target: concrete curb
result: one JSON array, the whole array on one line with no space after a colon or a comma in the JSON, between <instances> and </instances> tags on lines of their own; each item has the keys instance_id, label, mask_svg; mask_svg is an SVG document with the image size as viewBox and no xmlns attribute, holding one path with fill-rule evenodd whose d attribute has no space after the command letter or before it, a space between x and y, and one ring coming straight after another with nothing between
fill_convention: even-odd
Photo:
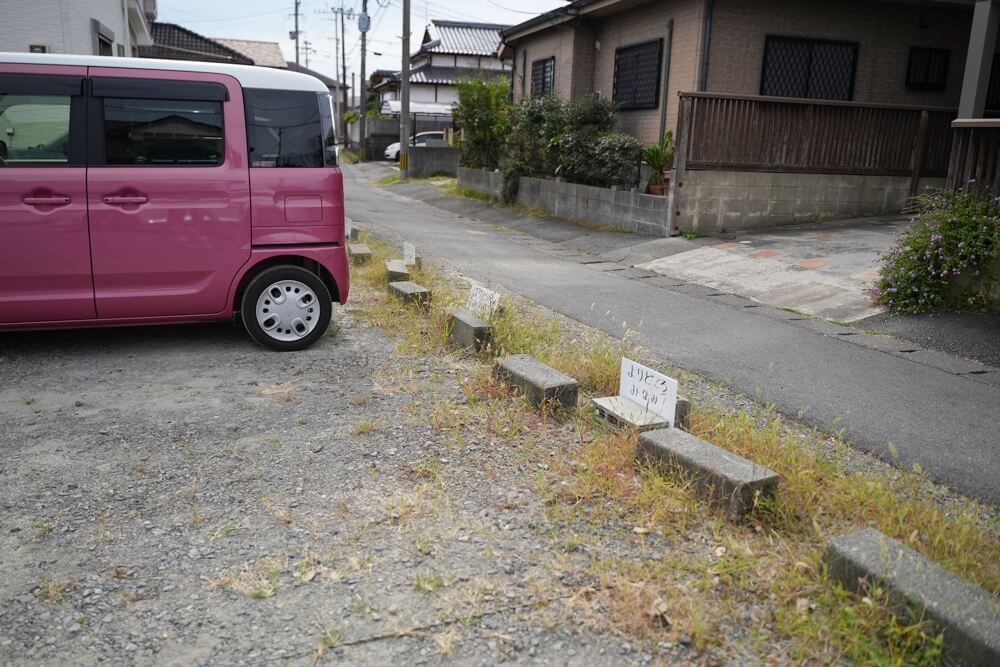
<instances>
[{"instance_id":1,"label":"concrete curb","mask_svg":"<svg viewBox=\"0 0 1000 667\"><path fill-rule=\"evenodd\" d=\"M691 476L697 489L714 504L723 508L730 518L738 518L750 512L759 498L774 497L779 484L779 477L775 472L676 428L647 431L639 436L637 451L638 458L657 463L668 471L678 467Z\"/></svg>"},{"instance_id":2,"label":"concrete curb","mask_svg":"<svg viewBox=\"0 0 1000 667\"><path fill-rule=\"evenodd\" d=\"M964 579L947 571L907 546L874 529L868 528L829 540L824 557L831 577L847 588L856 591L864 589L865 582L885 587L894 606L903 612L911 610L933 622L943 632L945 658L967 666L1000 666L1000 600Z\"/></svg>"},{"instance_id":3,"label":"concrete curb","mask_svg":"<svg viewBox=\"0 0 1000 667\"><path fill-rule=\"evenodd\" d=\"M522 392L535 407L547 402L557 402L569 410L576 407L578 396L578 384L576 380L559 372L527 355L516 355L495 361L493 372L495 378Z\"/></svg>"}]
</instances>

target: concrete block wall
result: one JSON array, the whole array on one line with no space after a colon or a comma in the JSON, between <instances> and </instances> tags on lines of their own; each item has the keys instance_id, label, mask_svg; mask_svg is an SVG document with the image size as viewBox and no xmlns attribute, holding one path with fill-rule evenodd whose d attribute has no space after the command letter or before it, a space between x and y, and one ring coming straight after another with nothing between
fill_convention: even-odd
<instances>
[{"instance_id":1,"label":"concrete block wall","mask_svg":"<svg viewBox=\"0 0 1000 667\"><path fill-rule=\"evenodd\" d=\"M539 207L556 216L574 219L596 225L610 225L649 235L667 236L668 198L641 194L637 192L595 187L551 180L522 177L519 182L517 202L529 207Z\"/></svg>"},{"instance_id":2,"label":"concrete block wall","mask_svg":"<svg viewBox=\"0 0 1000 667\"><path fill-rule=\"evenodd\" d=\"M909 196L910 178L906 176L878 176L694 170L687 172L682 183L676 183L674 189L675 216L674 225L681 231L695 231L707 234L808 222L899 213L904 207ZM944 186L944 178L922 178L919 186L920 192Z\"/></svg>"},{"instance_id":3,"label":"concrete block wall","mask_svg":"<svg viewBox=\"0 0 1000 667\"><path fill-rule=\"evenodd\" d=\"M457 182L460 187L466 187L494 197L498 199L502 197L503 177L500 172L481 169L473 169L459 166L457 170Z\"/></svg>"},{"instance_id":4,"label":"concrete block wall","mask_svg":"<svg viewBox=\"0 0 1000 667\"><path fill-rule=\"evenodd\" d=\"M409 175L417 178L445 174L452 176L457 176L461 149L444 146L415 146L410 148L409 155Z\"/></svg>"}]
</instances>

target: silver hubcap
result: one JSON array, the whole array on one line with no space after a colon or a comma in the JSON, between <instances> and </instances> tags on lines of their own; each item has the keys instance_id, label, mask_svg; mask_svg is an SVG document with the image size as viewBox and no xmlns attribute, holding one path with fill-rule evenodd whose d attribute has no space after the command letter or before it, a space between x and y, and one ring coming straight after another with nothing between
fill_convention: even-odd
<instances>
[{"instance_id":1,"label":"silver hubcap","mask_svg":"<svg viewBox=\"0 0 1000 667\"><path fill-rule=\"evenodd\" d=\"M272 284L260 294L256 308L257 323L271 338L281 341L296 341L308 335L314 330L319 319L320 305L315 293L307 285L295 280L282 280Z\"/></svg>"}]
</instances>

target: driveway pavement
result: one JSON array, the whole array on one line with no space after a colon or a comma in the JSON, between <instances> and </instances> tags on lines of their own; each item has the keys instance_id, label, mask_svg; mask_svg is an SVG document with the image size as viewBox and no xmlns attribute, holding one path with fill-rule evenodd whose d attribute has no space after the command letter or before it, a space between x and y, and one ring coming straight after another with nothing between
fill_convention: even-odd
<instances>
[{"instance_id":1,"label":"driveway pavement","mask_svg":"<svg viewBox=\"0 0 1000 667\"><path fill-rule=\"evenodd\" d=\"M749 297L756 301L836 321L852 322L881 313L884 309L871 303L869 290L877 276L876 267L879 256L891 247L909 224L904 217L881 217L844 221L834 224L812 225L742 234L731 240L701 239L698 247L643 263L638 267Z\"/></svg>"},{"instance_id":2,"label":"driveway pavement","mask_svg":"<svg viewBox=\"0 0 1000 667\"><path fill-rule=\"evenodd\" d=\"M367 183L372 171L367 167L347 169L347 212L355 221L412 241L425 258L447 263L486 284L496 283L584 323L618 336L632 329L640 344L683 368L730 387L829 432L842 432L855 446L908 468L917 464L933 478L974 497L1000 504L1000 449L995 434L1000 431L1000 370L886 336L878 336L762 305L706 286L656 274L633 266L698 247L698 242L591 231L557 220L535 218L506 209L443 194L426 185L407 183L380 189Z\"/></svg>"}]
</instances>

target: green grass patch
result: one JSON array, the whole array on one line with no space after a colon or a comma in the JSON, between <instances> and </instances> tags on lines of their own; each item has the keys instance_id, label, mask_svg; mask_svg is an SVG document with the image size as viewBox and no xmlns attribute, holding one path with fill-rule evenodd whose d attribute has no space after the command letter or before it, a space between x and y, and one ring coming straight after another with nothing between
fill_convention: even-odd
<instances>
[{"instance_id":1,"label":"green grass patch","mask_svg":"<svg viewBox=\"0 0 1000 667\"><path fill-rule=\"evenodd\" d=\"M398 173L393 173L384 176L375 180L374 184L378 186L385 186L397 183L401 180L401 175Z\"/></svg>"}]
</instances>

